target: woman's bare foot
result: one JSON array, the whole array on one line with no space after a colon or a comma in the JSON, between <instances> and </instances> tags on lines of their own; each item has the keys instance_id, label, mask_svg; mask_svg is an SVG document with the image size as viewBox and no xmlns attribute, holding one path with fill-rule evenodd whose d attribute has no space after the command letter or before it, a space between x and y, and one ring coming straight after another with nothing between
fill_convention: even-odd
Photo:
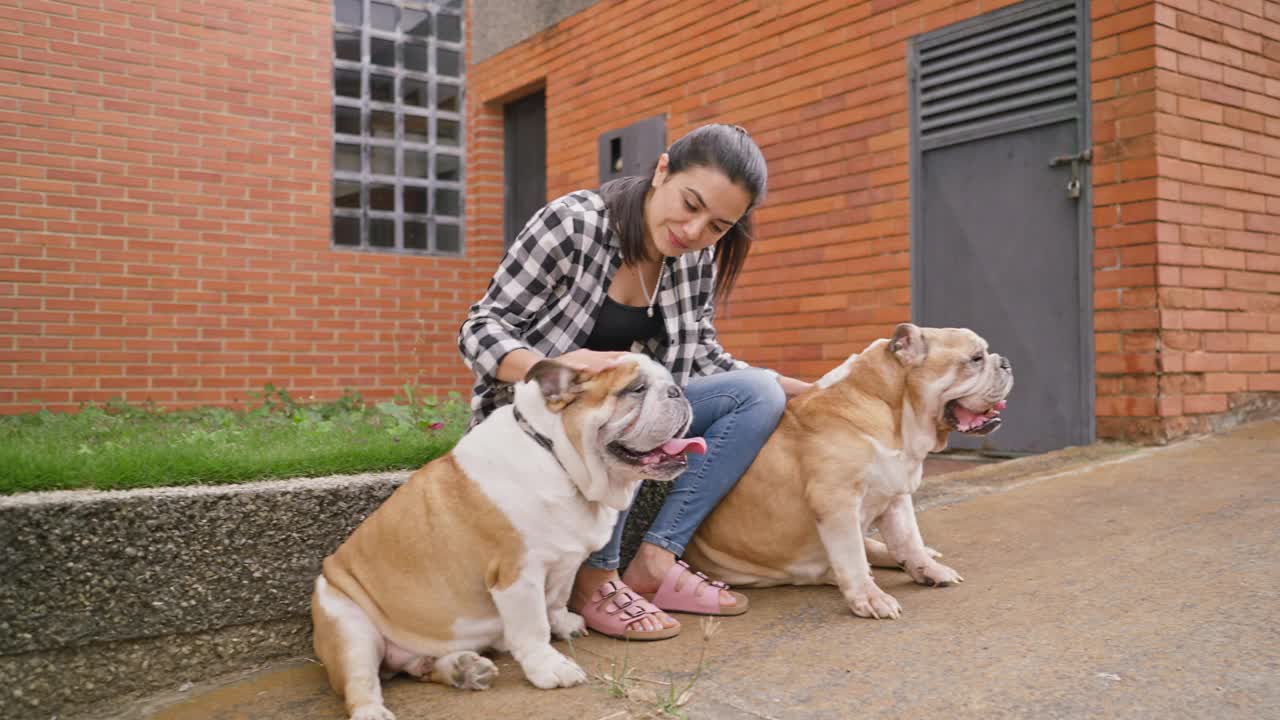
<instances>
[{"instance_id":1,"label":"woman's bare foot","mask_svg":"<svg viewBox=\"0 0 1280 720\"><path fill-rule=\"evenodd\" d=\"M626 571L624 582L636 592L647 595L658 591L664 578L677 559L673 553L650 543L642 542ZM687 572L676 580L675 591L682 590L687 582L699 582L697 575ZM734 607L737 602L732 593L721 590L720 595L720 603L722 607Z\"/></svg>"},{"instance_id":2,"label":"woman's bare foot","mask_svg":"<svg viewBox=\"0 0 1280 720\"><path fill-rule=\"evenodd\" d=\"M622 582L616 570L607 570L584 565L578 571L568 604L571 609L580 609L592 600L594 593L604 584L609 581ZM678 627L680 623L674 618L664 612L660 612L655 615L642 617L627 627L633 630L650 631L666 628ZM637 588L631 588L637 593L642 591Z\"/></svg>"}]
</instances>

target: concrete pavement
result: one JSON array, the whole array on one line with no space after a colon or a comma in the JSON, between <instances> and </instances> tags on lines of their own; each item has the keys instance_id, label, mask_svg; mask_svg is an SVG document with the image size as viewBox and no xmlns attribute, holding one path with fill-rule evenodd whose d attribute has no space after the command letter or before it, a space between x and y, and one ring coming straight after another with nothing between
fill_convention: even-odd
<instances>
[{"instance_id":1,"label":"concrete pavement","mask_svg":"<svg viewBox=\"0 0 1280 720\"><path fill-rule=\"evenodd\" d=\"M783 588L747 591L753 607L745 616L723 620L712 639L704 642L697 619L685 615L685 631L672 641L627 644L592 636L575 643L578 660L598 677L588 687L540 692L527 683L508 655L499 656L500 679L489 692L468 693L400 678L385 684L387 704L401 720L456 718L583 718L588 720L663 717L658 696L688 683L705 645L705 667L680 711L690 718L853 718L864 717L1043 718L1280 718L1280 429L1280 421L1266 421L1163 448L1088 447L933 477L922 490L920 523L927 541L967 578L959 587L936 589L914 586L902 572L877 570L879 585L899 599L905 611L898 621L855 619L833 587ZM116 709L115 717L196 720L343 718L342 705L327 688L322 667L301 659L235 678L225 678ZM620 698L605 679L625 660L630 669Z\"/></svg>"}]
</instances>

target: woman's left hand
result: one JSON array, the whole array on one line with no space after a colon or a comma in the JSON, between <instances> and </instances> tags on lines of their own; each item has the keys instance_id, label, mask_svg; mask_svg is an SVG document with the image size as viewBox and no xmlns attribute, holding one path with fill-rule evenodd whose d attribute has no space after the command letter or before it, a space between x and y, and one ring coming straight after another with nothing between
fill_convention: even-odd
<instances>
[{"instance_id":1,"label":"woman's left hand","mask_svg":"<svg viewBox=\"0 0 1280 720\"><path fill-rule=\"evenodd\" d=\"M813 387L813 383L806 382L785 376L778 375L778 380L788 398L793 397L802 393Z\"/></svg>"}]
</instances>

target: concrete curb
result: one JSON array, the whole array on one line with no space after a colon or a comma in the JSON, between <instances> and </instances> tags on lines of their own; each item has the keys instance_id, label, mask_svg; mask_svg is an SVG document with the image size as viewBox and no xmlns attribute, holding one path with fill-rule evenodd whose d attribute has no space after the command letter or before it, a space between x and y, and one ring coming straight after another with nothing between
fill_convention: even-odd
<instances>
[{"instance_id":1,"label":"concrete curb","mask_svg":"<svg viewBox=\"0 0 1280 720\"><path fill-rule=\"evenodd\" d=\"M287 657L311 656L308 598L321 561L409 475L408 471L220 486L123 491L71 491L0 497L0 631L0 676L10 679L0 697L0 717L39 717L70 714L126 695L165 689ZM920 509L953 503L1094 463L1114 461L1141 450L1127 446L1098 444L948 473L944 480L927 479L917 498ZM661 491L645 488L631 517L640 528L661 502ZM629 556L639 539L639 529L629 530L624 555Z\"/></svg>"},{"instance_id":2,"label":"concrete curb","mask_svg":"<svg viewBox=\"0 0 1280 720\"><path fill-rule=\"evenodd\" d=\"M9 680L0 696L0 717L47 716L123 694L169 686L252 665L279 656L310 654L307 610L311 585L323 557L409 476L407 471L226 486L117 491L74 491L0 497L0 675Z\"/></svg>"}]
</instances>

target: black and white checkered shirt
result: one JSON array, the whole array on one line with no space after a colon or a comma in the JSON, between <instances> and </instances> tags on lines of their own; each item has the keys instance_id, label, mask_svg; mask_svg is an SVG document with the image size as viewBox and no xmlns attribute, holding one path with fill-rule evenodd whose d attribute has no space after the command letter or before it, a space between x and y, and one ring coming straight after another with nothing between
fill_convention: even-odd
<instances>
[{"instance_id":1,"label":"black and white checkered shirt","mask_svg":"<svg viewBox=\"0 0 1280 720\"><path fill-rule=\"evenodd\" d=\"M472 399L473 423L483 419L496 408L510 402L510 386L497 380L496 371L505 354L524 347L551 358L582 347L587 342L611 281L622 260L620 239L611 230L605 201L597 191L583 190L566 195L548 204L530 219L508 250L482 299L472 306L459 334L460 352L477 377ZM713 301L716 271L712 247L666 260L660 279L658 301L667 333L634 345L632 351L645 353L663 363L681 386L691 377L749 367L723 350L716 338Z\"/></svg>"}]
</instances>

